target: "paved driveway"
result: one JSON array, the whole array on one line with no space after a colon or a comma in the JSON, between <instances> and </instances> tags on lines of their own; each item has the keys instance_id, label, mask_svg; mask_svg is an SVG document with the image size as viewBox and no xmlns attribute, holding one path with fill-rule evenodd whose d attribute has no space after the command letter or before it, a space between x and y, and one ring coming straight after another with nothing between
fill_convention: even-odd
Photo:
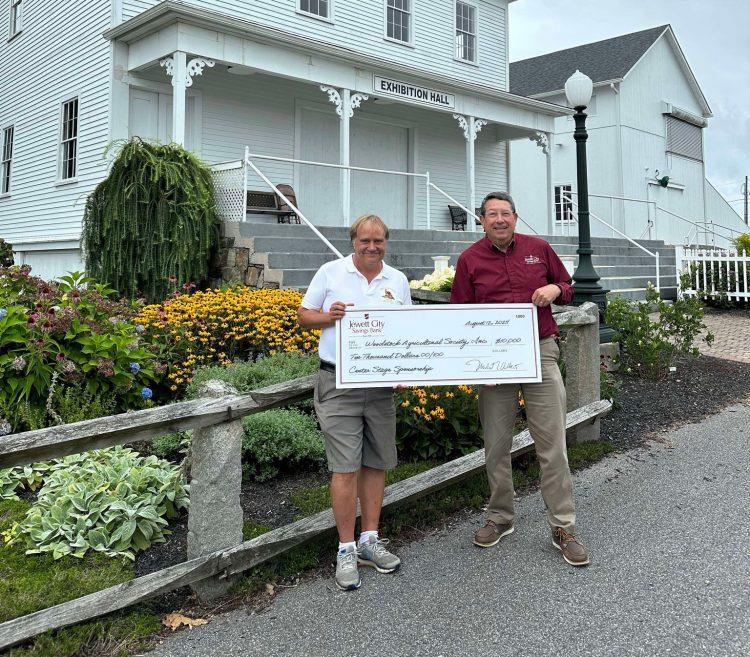
<instances>
[{"instance_id":1,"label":"paved driveway","mask_svg":"<svg viewBox=\"0 0 750 657\"><path fill-rule=\"evenodd\" d=\"M582 569L569 568L551 545L539 493L526 496L518 504L517 530L495 547L483 551L470 544L470 536L483 520L476 514L435 535L400 550L405 565L397 575L388 576L366 571L359 592L338 593L329 581L320 579L282 593L264 613L251 615L241 610L213 619L210 624L172 636L153 653L154 657L325 656L398 656L463 657L467 655L520 656L746 656L750 654L750 403L733 407L698 424L662 434L665 443L612 457L574 475L581 531L591 549L593 565Z\"/></svg>"}]
</instances>

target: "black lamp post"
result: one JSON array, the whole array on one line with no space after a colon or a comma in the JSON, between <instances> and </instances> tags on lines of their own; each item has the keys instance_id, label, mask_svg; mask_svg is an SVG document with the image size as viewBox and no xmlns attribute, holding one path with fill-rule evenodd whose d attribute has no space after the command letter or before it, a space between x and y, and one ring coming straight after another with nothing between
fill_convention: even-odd
<instances>
[{"instance_id":1,"label":"black lamp post","mask_svg":"<svg viewBox=\"0 0 750 657\"><path fill-rule=\"evenodd\" d=\"M600 278L594 267L592 259L593 249L591 244L587 168L586 143L588 136L585 125L587 116L584 111L591 100L593 84L590 78L577 70L566 82L565 91L568 102L577 111L574 115L575 126L574 137L576 144L578 207L578 264L573 275L574 305L580 305L589 301L597 304L600 312L600 342L608 342L613 339L614 331L608 326L602 323L605 309L607 291L599 283Z\"/></svg>"}]
</instances>

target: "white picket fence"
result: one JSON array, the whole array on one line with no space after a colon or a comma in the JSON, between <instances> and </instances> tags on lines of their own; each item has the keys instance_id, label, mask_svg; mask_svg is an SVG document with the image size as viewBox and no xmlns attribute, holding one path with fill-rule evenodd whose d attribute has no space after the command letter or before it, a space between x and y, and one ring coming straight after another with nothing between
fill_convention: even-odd
<instances>
[{"instance_id":1,"label":"white picket fence","mask_svg":"<svg viewBox=\"0 0 750 657\"><path fill-rule=\"evenodd\" d=\"M681 294L706 296L712 298L722 298L738 301L750 301L750 291L748 287L750 258L747 252L726 249L716 250L692 249L676 246L676 262L678 290L680 286L680 277L686 273L690 276L690 286L681 288Z\"/></svg>"}]
</instances>

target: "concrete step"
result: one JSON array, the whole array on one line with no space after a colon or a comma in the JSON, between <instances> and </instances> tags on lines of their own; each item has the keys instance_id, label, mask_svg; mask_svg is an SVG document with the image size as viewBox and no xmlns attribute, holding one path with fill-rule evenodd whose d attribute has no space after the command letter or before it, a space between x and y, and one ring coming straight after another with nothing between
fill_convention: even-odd
<instances>
[{"instance_id":1,"label":"concrete step","mask_svg":"<svg viewBox=\"0 0 750 657\"><path fill-rule=\"evenodd\" d=\"M255 236L254 241L255 251L270 253L276 252L287 253L325 253L330 252L328 246L317 237L293 237ZM404 254L424 253L428 244L423 240L392 239L388 243L388 252L393 255ZM630 247L611 245L593 245L598 256L624 256L651 257L634 247ZM473 242L443 242L435 244L435 249L430 249L431 255L446 255L459 254ZM552 245L560 257L570 258L576 256L576 245ZM347 254L351 252L351 242L347 239L332 238L331 243L341 252ZM664 262L674 261L674 256L664 253Z\"/></svg>"},{"instance_id":2,"label":"concrete step","mask_svg":"<svg viewBox=\"0 0 750 657\"><path fill-rule=\"evenodd\" d=\"M390 241L399 240L416 240L426 242L449 242L472 243L484 236L482 232L473 233L461 231L437 230L392 229L390 233ZM239 225L241 235L248 237L316 237L307 225L268 223L244 222ZM349 231L348 227L326 226L318 226L318 230L329 239L341 239L349 241ZM620 247L624 245L637 250L633 245L620 238L593 237L592 244L604 247L613 246ZM549 236L539 235L553 245L569 246L573 245L577 247L578 239L574 236ZM659 240L637 240L639 244L650 250L664 248L664 243Z\"/></svg>"},{"instance_id":3,"label":"concrete step","mask_svg":"<svg viewBox=\"0 0 750 657\"><path fill-rule=\"evenodd\" d=\"M622 256L594 256L593 262L597 270L602 276L612 271L620 271L622 275L639 276L653 275L655 271L655 262L653 258L646 258ZM270 252L267 258L268 265L275 269L303 269L312 268L316 269L326 262L337 259L334 253ZM387 253L386 262L392 266L400 269L406 267L435 267L432 258L435 253ZM663 277L675 274L675 262L660 260L660 272ZM455 266L459 254L451 254L449 264Z\"/></svg>"}]
</instances>

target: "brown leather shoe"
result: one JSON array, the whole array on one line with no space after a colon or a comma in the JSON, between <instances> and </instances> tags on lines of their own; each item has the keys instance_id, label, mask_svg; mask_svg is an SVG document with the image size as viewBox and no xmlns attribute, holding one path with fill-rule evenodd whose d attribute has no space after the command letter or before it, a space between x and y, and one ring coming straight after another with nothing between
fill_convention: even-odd
<instances>
[{"instance_id":1,"label":"brown leather shoe","mask_svg":"<svg viewBox=\"0 0 750 657\"><path fill-rule=\"evenodd\" d=\"M574 566L583 566L589 564L589 559L587 551L585 547L578 537L570 533L559 527L553 529L553 545L562 552L564 558L567 563Z\"/></svg>"},{"instance_id":2,"label":"brown leather shoe","mask_svg":"<svg viewBox=\"0 0 750 657\"><path fill-rule=\"evenodd\" d=\"M487 520L486 524L475 533L473 541L475 545L486 548L493 546L498 543L501 538L514 532L514 527L512 523L504 524L498 524L491 520Z\"/></svg>"}]
</instances>

